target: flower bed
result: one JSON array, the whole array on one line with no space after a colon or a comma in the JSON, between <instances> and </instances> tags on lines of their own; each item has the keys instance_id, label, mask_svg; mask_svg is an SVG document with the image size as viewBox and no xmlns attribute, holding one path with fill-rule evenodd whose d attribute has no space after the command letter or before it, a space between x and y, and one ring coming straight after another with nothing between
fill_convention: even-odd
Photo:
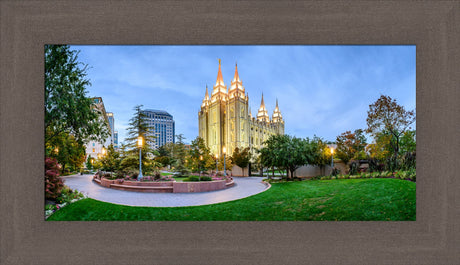
<instances>
[{"instance_id":1,"label":"flower bed","mask_svg":"<svg viewBox=\"0 0 460 265\"><path fill-rule=\"evenodd\" d=\"M94 182L104 187L109 188L120 190L141 192L170 193L204 192L210 191L221 190L230 187L234 185L233 178L227 178L203 182L176 182L175 180L155 181L135 181L120 179L111 180L104 177L98 178L94 175L93 180Z\"/></svg>"}]
</instances>

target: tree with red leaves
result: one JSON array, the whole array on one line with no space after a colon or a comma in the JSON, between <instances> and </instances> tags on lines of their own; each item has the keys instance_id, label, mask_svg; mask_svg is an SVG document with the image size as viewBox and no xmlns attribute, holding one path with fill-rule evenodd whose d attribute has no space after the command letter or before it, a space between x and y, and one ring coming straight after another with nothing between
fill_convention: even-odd
<instances>
[{"instance_id":1,"label":"tree with red leaves","mask_svg":"<svg viewBox=\"0 0 460 265\"><path fill-rule=\"evenodd\" d=\"M59 175L59 170L60 166L55 158L46 158L45 161L45 198L48 199L55 200L61 193L61 191L64 186L63 182Z\"/></svg>"},{"instance_id":2,"label":"tree with red leaves","mask_svg":"<svg viewBox=\"0 0 460 265\"><path fill-rule=\"evenodd\" d=\"M352 133L351 131L347 131L338 136L336 140L337 144L336 156L340 159L347 165L350 160L355 159L359 156L359 153L364 151L366 144L366 139L361 129L357 129Z\"/></svg>"}]
</instances>

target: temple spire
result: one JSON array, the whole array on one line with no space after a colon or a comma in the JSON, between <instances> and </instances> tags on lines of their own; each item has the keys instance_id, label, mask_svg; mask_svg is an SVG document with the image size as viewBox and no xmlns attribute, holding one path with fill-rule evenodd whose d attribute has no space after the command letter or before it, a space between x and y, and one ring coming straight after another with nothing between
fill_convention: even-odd
<instances>
[{"instance_id":1,"label":"temple spire","mask_svg":"<svg viewBox=\"0 0 460 265\"><path fill-rule=\"evenodd\" d=\"M241 80L239 76L237 65L236 63L235 65L235 71L233 79L231 81L231 86L229 90L229 97L233 98L234 97L238 97L242 99L246 98L245 97L245 90Z\"/></svg>"},{"instance_id":2,"label":"temple spire","mask_svg":"<svg viewBox=\"0 0 460 265\"><path fill-rule=\"evenodd\" d=\"M281 113L278 106L278 99L276 99L276 106L272 116L272 121L275 122L283 122Z\"/></svg>"},{"instance_id":3,"label":"temple spire","mask_svg":"<svg viewBox=\"0 0 460 265\"><path fill-rule=\"evenodd\" d=\"M224 84L221 68L221 59L217 59L219 60L218 73L216 83L216 87L219 84Z\"/></svg>"},{"instance_id":4,"label":"temple spire","mask_svg":"<svg viewBox=\"0 0 460 265\"><path fill-rule=\"evenodd\" d=\"M208 87L206 83L206 87L205 98L206 100L210 100L209 99Z\"/></svg>"},{"instance_id":5,"label":"temple spire","mask_svg":"<svg viewBox=\"0 0 460 265\"><path fill-rule=\"evenodd\" d=\"M208 105L209 105L210 98L209 100L209 98L208 87L206 83L206 89L205 96L202 103L202 107L204 107Z\"/></svg>"},{"instance_id":6,"label":"temple spire","mask_svg":"<svg viewBox=\"0 0 460 265\"><path fill-rule=\"evenodd\" d=\"M222 74L221 65L221 61L222 60L218 59L219 62L218 71L216 82L213 88L212 95L212 99L214 100L218 94L220 95L219 98L224 97L222 98L226 98L227 94L227 88L225 85Z\"/></svg>"},{"instance_id":7,"label":"temple spire","mask_svg":"<svg viewBox=\"0 0 460 265\"><path fill-rule=\"evenodd\" d=\"M257 118L258 121L262 121L269 122L269 118L268 111L266 109L263 96L263 92L262 95L261 103L260 107L258 111Z\"/></svg>"}]
</instances>

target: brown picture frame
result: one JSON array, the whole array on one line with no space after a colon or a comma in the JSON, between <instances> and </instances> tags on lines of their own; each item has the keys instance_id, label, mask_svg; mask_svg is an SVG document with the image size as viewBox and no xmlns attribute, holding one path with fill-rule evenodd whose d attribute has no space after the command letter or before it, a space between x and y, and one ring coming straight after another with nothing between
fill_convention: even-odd
<instances>
[{"instance_id":1,"label":"brown picture frame","mask_svg":"<svg viewBox=\"0 0 460 265\"><path fill-rule=\"evenodd\" d=\"M298 264L459 264L460 221L458 157L460 145L460 93L458 87L460 83L460 1L196 1L20 1L0 1L1 70L0 111L1 166L0 195L1 214L0 264ZM417 45L417 61L417 220L412 222L44 222L43 170L44 166L43 53L45 44L319 44L323 45L372 44Z\"/></svg>"}]
</instances>

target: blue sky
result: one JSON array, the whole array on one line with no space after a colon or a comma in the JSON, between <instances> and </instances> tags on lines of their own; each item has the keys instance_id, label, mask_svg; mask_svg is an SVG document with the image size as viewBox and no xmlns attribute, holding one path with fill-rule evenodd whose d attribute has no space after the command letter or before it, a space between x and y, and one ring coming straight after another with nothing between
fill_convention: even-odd
<instances>
[{"instance_id":1,"label":"blue sky","mask_svg":"<svg viewBox=\"0 0 460 265\"><path fill-rule=\"evenodd\" d=\"M285 123L285 133L299 137L311 137L315 135L332 141L343 132L360 128L365 129L368 106L379 98L381 94L388 95L409 110L415 109L416 99L416 57L415 46L307 46L300 45L258 46L212 46L208 45L198 46L105 46L99 45L85 46L75 45L73 49L80 50L79 61L89 65L88 76L92 85L88 90L88 96L102 96L107 111L115 113L115 128L119 133L119 143L125 138L129 120L133 115L134 105L143 104L145 109L158 109L165 110L172 114L176 123L176 134L183 133L188 143L198 135L198 112L208 84L210 94L216 81L219 57L222 62L222 72L225 84L229 87L234 74L235 62L237 62L240 79L249 95L249 102L253 115L257 114L263 91L265 103L271 117L277 98Z\"/></svg>"}]
</instances>

